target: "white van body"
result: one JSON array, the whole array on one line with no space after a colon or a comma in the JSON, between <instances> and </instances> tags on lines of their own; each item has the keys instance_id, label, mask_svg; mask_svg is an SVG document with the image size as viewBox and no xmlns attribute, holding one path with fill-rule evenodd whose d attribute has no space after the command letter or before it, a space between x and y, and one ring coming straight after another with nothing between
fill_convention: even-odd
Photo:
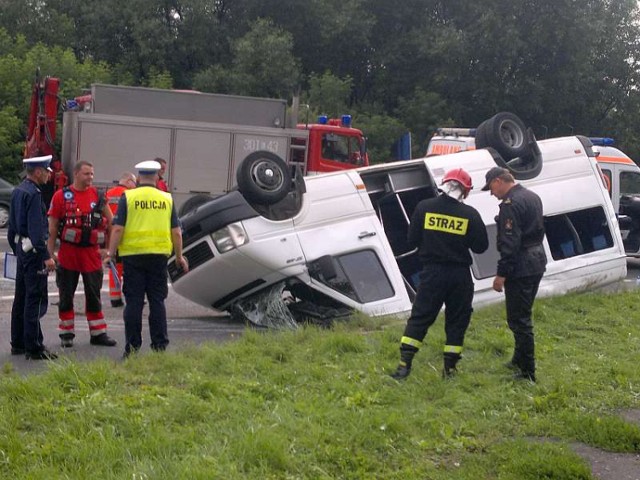
<instances>
[{"instance_id":1,"label":"white van body","mask_svg":"<svg viewBox=\"0 0 640 480\"><path fill-rule=\"evenodd\" d=\"M480 211L489 233L490 247L483 255L473 255L472 269L475 285L475 306L501 301L504 295L492 290L498 257L495 243L498 200L480 189L487 170L496 165L493 153L486 148L458 153L380 165L304 178L305 193L300 194L301 204L282 220L247 203L240 192L231 192L204 205L182 218L185 254L191 266L187 274L177 270L173 256L169 261L169 271L174 291L203 306L227 311L242 302L252 301L278 283L290 293L288 304L308 305L307 313L317 307L322 316L332 309L358 310L369 315L398 314L410 311L420 265L417 254L408 252L406 237L409 217L420 200L434 196L443 176L449 169L463 167L471 176L475 187L465 202ZM544 245L549 261L540 286L540 295L547 296L588 289L616 282L626 277L626 259L615 211L603 182L589 141L582 137L565 137L537 142L543 159L542 172L533 179L519 182L539 195L543 202L546 232Z\"/></svg>"},{"instance_id":2,"label":"white van body","mask_svg":"<svg viewBox=\"0 0 640 480\"><path fill-rule=\"evenodd\" d=\"M596 145L591 147L596 155L597 163L602 173L606 178L607 188L616 214L622 215L620 201L622 197L640 197L640 168L632 159L619 149L609 145ZM426 156L439 155L446 153L452 153L476 149L474 136L443 134L438 133L432 137L428 146ZM629 219L621 225L621 234L626 254L635 257L640 257L640 218L636 218L635 222ZM449 130L471 130L469 129L439 129L445 132Z\"/></svg>"}]
</instances>

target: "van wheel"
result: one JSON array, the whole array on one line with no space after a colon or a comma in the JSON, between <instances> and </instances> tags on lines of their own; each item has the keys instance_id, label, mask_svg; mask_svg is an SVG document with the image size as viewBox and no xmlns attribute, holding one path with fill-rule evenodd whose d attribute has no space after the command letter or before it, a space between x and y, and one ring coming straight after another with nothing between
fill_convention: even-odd
<instances>
[{"instance_id":1,"label":"van wheel","mask_svg":"<svg viewBox=\"0 0 640 480\"><path fill-rule=\"evenodd\" d=\"M525 157L529 155L529 151L527 131L526 127L523 121L513 113L505 112L501 112L483 122L477 127L476 136L476 148L480 148L493 147L506 161L519 157Z\"/></svg>"},{"instance_id":2,"label":"van wheel","mask_svg":"<svg viewBox=\"0 0 640 480\"><path fill-rule=\"evenodd\" d=\"M237 179L238 189L248 201L268 205L276 203L284 198L291 188L291 173L286 163L277 155L272 152L261 151L251 153L242 162L237 172Z\"/></svg>"},{"instance_id":3,"label":"van wheel","mask_svg":"<svg viewBox=\"0 0 640 480\"><path fill-rule=\"evenodd\" d=\"M194 210L198 207L212 200L213 197L203 194L198 194L186 200L184 204L180 208L178 214L179 218L180 217L184 216Z\"/></svg>"}]
</instances>

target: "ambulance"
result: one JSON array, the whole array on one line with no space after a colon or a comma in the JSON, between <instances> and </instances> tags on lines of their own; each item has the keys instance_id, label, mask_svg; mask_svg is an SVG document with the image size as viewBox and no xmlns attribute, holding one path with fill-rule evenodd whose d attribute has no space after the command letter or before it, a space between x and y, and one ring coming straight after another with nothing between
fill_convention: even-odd
<instances>
[{"instance_id":1,"label":"ambulance","mask_svg":"<svg viewBox=\"0 0 640 480\"><path fill-rule=\"evenodd\" d=\"M478 210L488 230L491 247L483 254L472 254L476 306L502 301L504 295L491 289L499 256L495 245L498 199L481 190L486 171L497 165L509 169L518 182L537 193L544 203L546 236L543 244L549 261L539 291L542 297L586 290L617 282L626 277L626 257L616 214L596 161L596 154L588 137L575 136L536 141L530 131L519 127L508 135L499 135L501 122L495 121L480 131L488 145L482 148L307 177L295 174L284 199L272 203L258 202L241 187L209 202L182 217L184 251L191 268L186 274L177 267L173 256L167 264L174 291L198 304L218 310L227 310L258 325L273 325L275 319L289 316L291 323L334 318L358 311L370 315L408 314L415 294L421 265L416 251L407 246L407 227L412 213L419 201L436 196L445 172L460 166L472 176L474 188L465 202Z\"/></svg>"}]
</instances>

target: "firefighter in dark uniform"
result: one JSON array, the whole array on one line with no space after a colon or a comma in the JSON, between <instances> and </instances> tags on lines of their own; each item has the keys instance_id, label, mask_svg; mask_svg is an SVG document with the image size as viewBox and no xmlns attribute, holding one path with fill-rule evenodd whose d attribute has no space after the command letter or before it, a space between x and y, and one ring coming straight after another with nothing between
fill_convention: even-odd
<instances>
[{"instance_id":1,"label":"firefighter in dark uniform","mask_svg":"<svg viewBox=\"0 0 640 480\"><path fill-rule=\"evenodd\" d=\"M48 181L51 171L49 167L52 156L43 156L23 160L27 175L25 179L12 193L9 223L7 235L10 247L17 257L17 264L15 292L11 316L11 351L13 355L25 354L26 358L34 360L54 359L58 356L48 351L43 344L43 336L39 319L46 314L48 303L47 273L55 271L55 263L47 249L48 228L45 205L42 198L41 186Z\"/></svg>"},{"instance_id":2,"label":"firefighter in dark uniform","mask_svg":"<svg viewBox=\"0 0 640 480\"><path fill-rule=\"evenodd\" d=\"M508 366L516 371L515 378L536 381L533 325L531 315L533 305L541 279L546 268L547 258L542 244L544 236L543 206L539 196L521 185L515 183L514 178L508 170L495 166L486 173L486 183L482 190L490 190L491 194L501 200L497 222L497 246L500 256L497 267L497 274L493 283L493 289L498 292L504 291L508 326L514 334L515 346L513 357Z\"/></svg>"},{"instance_id":3,"label":"firefighter in dark uniform","mask_svg":"<svg viewBox=\"0 0 640 480\"><path fill-rule=\"evenodd\" d=\"M399 380L405 378L410 374L413 358L421 346L429 328L435 321L440 310L445 304L445 322L446 344L444 348L444 362L443 377L447 378L456 373L456 366L461 356L465 334L471 319L474 288L470 270L472 260L469 250L480 254L488 249L488 240L486 228L478 211L462 202L473 188L469 173L459 168L447 172L442 180L443 192L437 197L421 201L412 215L408 238L410 246L419 248L419 256L424 265L411 314L401 340L400 351L400 362L392 377Z\"/></svg>"},{"instance_id":4,"label":"firefighter in dark uniform","mask_svg":"<svg viewBox=\"0 0 640 480\"><path fill-rule=\"evenodd\" d=\"M161 166L157 161L144 161L136 165L139 175L139 187L122 193L114 220L106 260L114 259L117 250L123 262L123 291L126 302L123 314L125 326L126 345L124 355L126 357L140 349L142 342L142 317L145 293L149 303L149 324L151 348L156 351L164 351L169 343L167 328L166 311L164 302L168 294L167 277L167 258L174 250L177 265L186 272L188 268L187 260L182 254L182 242L181 229L171 195L158 189L156 184Z\"/></svg>"}]
</instances>

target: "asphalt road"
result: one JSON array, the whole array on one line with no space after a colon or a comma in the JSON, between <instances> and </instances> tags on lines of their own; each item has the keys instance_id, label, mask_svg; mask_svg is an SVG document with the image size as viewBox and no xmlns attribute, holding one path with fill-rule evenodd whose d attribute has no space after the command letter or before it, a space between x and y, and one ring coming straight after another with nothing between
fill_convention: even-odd
<instances>
[{"instance_id":1,"label":"asphalt road","mask_svg":"<svg viewBox=\"0 0 640 480\"><path fill-rule=\"evenodd\" d=\"M106 273L102 291L103 309L108 326L108 334L118 341L118 345L114 347L90 346L89 341L89 332L84 310L84 292L81 280L75 298L76 315L75 326L76 335L74 347L69 349L61 349L57 329L57 307L58 295L53 274L49 276L49 307L47 313L41 320L45 342L48 349L64 357L86 360L101 358L109 358L120 361L124 350L124 325L122 317L123 308L112 308L108 299L108 277ZM166 303L170 344L168 350L177 350L188 345L200 344L206 342L222 342L237 338L247 327L242 323L236 322L223 313L201 307L174 293L170 287ZM43 370L47 362L26 360L22 355L10 355L10 318L14 289L14 282L0 277L0 369L10 362L14 370L22 373L37 372ZM148 325L146 321L149 309L145 307L143 325L143 345L141 352L149 352ZM0 253L10 250L6 239L6 229L1 229L0 234ZM0 272L3 272L4 260L4 252L0 257Z\"/></svg>"}]
</instances>

